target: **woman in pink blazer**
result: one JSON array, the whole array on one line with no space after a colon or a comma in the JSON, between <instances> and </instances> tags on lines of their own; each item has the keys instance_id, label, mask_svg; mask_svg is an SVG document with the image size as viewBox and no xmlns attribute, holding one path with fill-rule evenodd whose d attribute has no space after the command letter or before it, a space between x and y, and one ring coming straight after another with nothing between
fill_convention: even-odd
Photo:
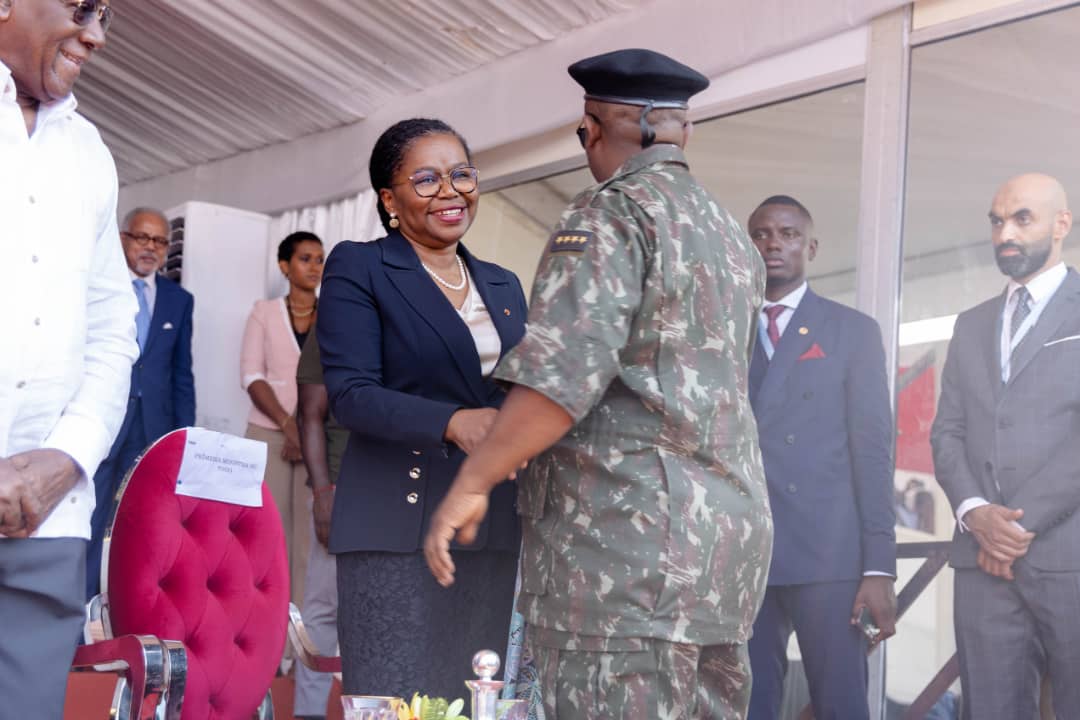
<instances>
[{"instance_id":1,"label":"woman in pink blazer","mask_svg":"<svg viewBox=\"0 0 1080 720\"><path fill-rule=\"evenodd\" d=\"M309 231L289 234L278 246L278 266L289 282L289 291L284 297L257 301L246 324L241 353L242 385L253 401L246 437L267 442L268 452L265 483L269 486L281 516L288 550L293 601L300 605L303 595L303 583L308 553L310 516L307 508L306 471L302 459L295 413L297 402L296 372L301 348L308 334L315 326L317 299L315 292L321 281L324 255L321 239Z\"/></svg>"}]
</instances>

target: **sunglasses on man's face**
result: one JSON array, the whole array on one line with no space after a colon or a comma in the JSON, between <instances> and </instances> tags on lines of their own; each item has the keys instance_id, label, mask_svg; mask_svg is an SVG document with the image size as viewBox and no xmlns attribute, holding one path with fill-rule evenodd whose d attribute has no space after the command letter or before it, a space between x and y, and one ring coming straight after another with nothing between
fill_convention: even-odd
<instances>
[{"instance_id":1,"label":"sunglasses on man's face","mask_svg":"<svg viewBox=\"0 0 1080 720\"><path fill-rule=\"evenodd\" d=\"M583 118L582 123L575 131L580 144L583 149L585 148L587 140L587 129ZM597 125L601 125L600 120L596 115L590 112L585 112L585 116L591 118Z\"/></svg>"},{"instance_id":2,"label":"sunglasses on man's face","mask_svg":"<svg viewBox=\"0 0 1080 720\"><path fill-rule=\"evenodd\" d=\"M103 32L107 32L113 18L113 12L112 7L101 0L80 0L72 5L73 15L73 22L82 27L87 27L93 22L95 18L99 21Z\"/></svg>"}]
</instances>

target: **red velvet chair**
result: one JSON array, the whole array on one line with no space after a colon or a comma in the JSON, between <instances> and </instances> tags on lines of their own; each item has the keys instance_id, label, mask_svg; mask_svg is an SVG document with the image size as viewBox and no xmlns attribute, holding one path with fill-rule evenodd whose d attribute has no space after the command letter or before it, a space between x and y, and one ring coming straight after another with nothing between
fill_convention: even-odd
<instances>
[{"instance_id":1,"label":"red velvet chair","mask_svg":"<svg viewBox=\"0 0 1080 720\"><path fill-rule=\"evenodd\" d=\"M187 430L176 430L153 443L137 461L121 486L119 503L104 545L102 611L108 636L151 635L184 644L186 659L175 645L166 646L172 674L165 684L165 703L159 712L189 720L245 720L273 715L267 696L284 648L289 607L289 580L282 524L268 488L262 487L263 507L247 507L175 494ZM186 679L180 672L186 660Z\"/></svg>"}]
</instances>

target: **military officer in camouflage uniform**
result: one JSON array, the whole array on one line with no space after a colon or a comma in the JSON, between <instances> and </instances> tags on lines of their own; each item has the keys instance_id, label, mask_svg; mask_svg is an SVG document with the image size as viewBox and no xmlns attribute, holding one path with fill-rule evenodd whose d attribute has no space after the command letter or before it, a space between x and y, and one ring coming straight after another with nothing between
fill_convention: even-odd
<instances>
[{"instance_id":1,"label":"military officer in camouflage uniform","mask_svg":"<svg viewBox=\"0 0 1080 720\"><path fill-rule=\"evenodd\" d=\"M519 505L524 521L520 608L529 626L528 643L537 663L547 720L582 718L744 718L750 687L746 642L765 587L771 550L772 528L754 418L748 399L748 365L765 284L765 266L743 229L690 174L682 148L688 139L687 98L708 86L707 78L663 55L645 50L624 50L583 60L568 69L586 91L584 117L578 132L598 184L581 193L565 211L537 270L526 337L503 358L494 375L514 386L485 441L463 465L451 491L433 518L424 552L437 579L445 585L454 580L448 542L455 536L468 543L484 514L490 489L527 459L535 458L519 480Z\"/></svg>"}]
</instances>

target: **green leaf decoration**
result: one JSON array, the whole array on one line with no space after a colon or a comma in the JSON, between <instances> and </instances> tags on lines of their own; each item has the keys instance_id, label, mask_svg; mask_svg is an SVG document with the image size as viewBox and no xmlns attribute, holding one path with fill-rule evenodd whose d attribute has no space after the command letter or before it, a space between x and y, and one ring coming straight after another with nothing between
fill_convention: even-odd
<instances>
[{"instance_id":1,"label":"green leaf decoration","mask_svg":"<svg viewBox=\"0 0 1080 720\"><path fill-rule=\"evenodd\" d=\"M422 710L419 720L445 720L446 711L448 707L447 701L443 698L429 698L425 697L422 706Z\"/></svg>"}]
</instances>

